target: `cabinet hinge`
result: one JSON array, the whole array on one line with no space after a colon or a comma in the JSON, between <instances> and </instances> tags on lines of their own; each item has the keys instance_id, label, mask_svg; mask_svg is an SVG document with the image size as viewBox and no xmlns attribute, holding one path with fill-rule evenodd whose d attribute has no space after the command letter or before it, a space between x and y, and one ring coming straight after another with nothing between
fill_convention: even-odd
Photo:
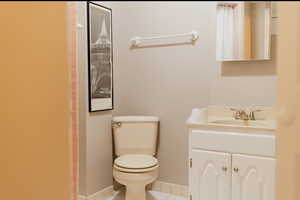
<instances>
[{"instance_id":1,"label":"cabinet hinge","mask_svg":"<svg viewBox=\"0 0 300 200\"><path fill-rule=\"evenodd\" d=\"M190 158L189 165L191 169L192 167L192 158Z\"/></svg>"},{"instance_id":2,"label":"cabinet hinge","mask_svg":"<svg viewBox=\"0 0 300 200\"><path fill-rule=\"evenodd\" d=\"M190 198L188 199L192 200L192 195L190 193Z\"/></svg>"}]
</instances>

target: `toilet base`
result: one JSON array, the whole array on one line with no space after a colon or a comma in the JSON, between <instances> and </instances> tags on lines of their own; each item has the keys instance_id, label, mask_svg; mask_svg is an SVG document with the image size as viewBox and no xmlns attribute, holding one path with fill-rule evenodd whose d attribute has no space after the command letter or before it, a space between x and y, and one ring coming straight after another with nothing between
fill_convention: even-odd
<instances>
[{"instance_id":1,"label":"toilet base","mask_svg":"<svg viewBox=\"0 0 300 200\"><path fill-rule=\"evenodd\" d=\"M140 173L130 173L122 172L116 169L113 169L113 175L116 181L124 185L125 185L126 189L125 194L125 200L146 200L146 186L156 180L158 176L158 168L152 171Z\"/></svg>"},{"instance_id":2,"label":"toilet base","mask_svg":"<svg viewBox=\"0 0 300 200\"><path fill-rule=\"evenodd\" d=\"M125 200L146 200L146 189L145 191L146 185L134 184L128 184L130 185L126 185Z\"/></svg>"}]
</instances>

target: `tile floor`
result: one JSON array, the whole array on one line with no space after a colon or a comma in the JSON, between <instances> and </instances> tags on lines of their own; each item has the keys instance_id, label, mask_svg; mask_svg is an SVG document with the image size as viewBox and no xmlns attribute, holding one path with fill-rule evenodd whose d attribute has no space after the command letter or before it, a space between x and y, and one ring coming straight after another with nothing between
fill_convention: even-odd
<instances>
[{"instance_id":1,"label":"tile floor","mask_svg":"<svg viewBox=\"0 0 300 200\"><path fill-rule=\"evenodd\" d=\"M154 191L147 191L147 200L187 200L184 197L180 196L176 196L171 194L165 193ZM125 200L125 192L123 189L122 191L115 193L115 195L107 199L108 200Z\"/></svg>"}]
</instances>

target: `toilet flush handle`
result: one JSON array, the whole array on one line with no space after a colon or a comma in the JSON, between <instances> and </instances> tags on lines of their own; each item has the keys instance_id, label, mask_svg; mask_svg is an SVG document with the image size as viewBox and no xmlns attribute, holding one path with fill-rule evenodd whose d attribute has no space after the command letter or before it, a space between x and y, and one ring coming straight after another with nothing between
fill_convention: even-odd
<instances>
[{"instance_id":1,"label":"toilet flush handle","mask_svg":"<svg viewBox=\"0 0 300 200\"><path fill-rule=\"evenodd\" d=\"M120 122L112 122L112 128L117 128L121 127L122 123Z\"/></svg>"}]
</instances>

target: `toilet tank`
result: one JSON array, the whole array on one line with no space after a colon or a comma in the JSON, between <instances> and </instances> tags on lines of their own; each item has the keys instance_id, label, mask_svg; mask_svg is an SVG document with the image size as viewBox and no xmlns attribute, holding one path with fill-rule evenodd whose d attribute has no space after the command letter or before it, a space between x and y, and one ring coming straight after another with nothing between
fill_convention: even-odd
<instances>
[{"instance_id":1,"label":"toilet tank","mask_svg":"<svg viewBox=\"0 0 300 200\"><path fill-rule=\"evenodd\" d=\"M158 126L159 118L152 116L119 116L117 117L113 117L113 122L112 120L115 154L118 156L126 154L140 154L155 155L156 153L157 138L158 132Z\"/></svg>"}]
</instances>

